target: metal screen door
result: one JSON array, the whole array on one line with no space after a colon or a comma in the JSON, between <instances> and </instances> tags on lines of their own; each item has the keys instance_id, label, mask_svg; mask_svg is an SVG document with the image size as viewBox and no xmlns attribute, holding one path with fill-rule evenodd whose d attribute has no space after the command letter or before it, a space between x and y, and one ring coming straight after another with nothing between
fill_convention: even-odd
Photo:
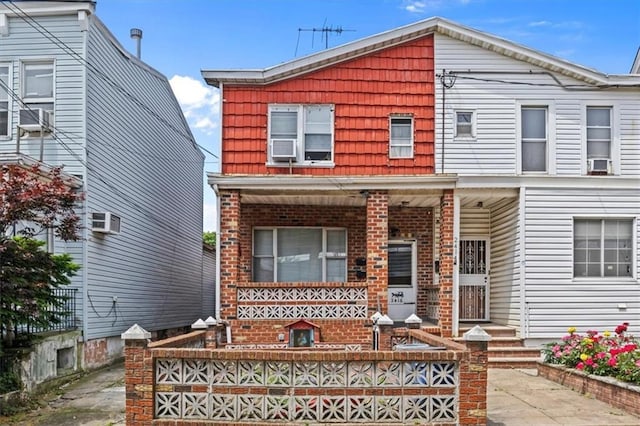
<instances>
[{"instance_id":1,"label":"metal screen door","mask_svg":"<svg viewBox=\"0 0 640 426\"><path fill-rule=\"evenodd\" d=\"M488 261L489 257L488 252L489 248L488 239L482 238L475 239L463 239L460 244L458 261L459 263L459 319L462 321L470 321L475 320L484 321L488 320Z\"/></svg>"}]
</instances>

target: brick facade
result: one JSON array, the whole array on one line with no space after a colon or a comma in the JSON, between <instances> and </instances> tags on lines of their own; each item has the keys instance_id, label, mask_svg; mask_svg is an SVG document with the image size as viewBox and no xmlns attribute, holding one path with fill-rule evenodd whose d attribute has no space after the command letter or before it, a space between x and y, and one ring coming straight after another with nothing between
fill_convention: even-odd
<instances>
[{"instance_id":1,"label":"brick facade","mask_svg":"<svg viewBox=\"0 0 640 426\"><path fill-rule=\"evenodd\" d=\"M453 190L445 190L441 198L440 211L440 240L439 255L440 267L439 284L440 288L439 293L439 325L442 337L453 337L453 275L455 264L454 260L457 255L453 237L454 213L454 194Z\"/></svg>"}]
</instances>

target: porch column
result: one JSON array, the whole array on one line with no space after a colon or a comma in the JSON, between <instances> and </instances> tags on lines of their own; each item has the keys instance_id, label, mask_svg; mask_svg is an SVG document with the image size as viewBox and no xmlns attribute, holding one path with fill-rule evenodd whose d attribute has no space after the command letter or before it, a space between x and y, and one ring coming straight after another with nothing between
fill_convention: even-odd
<instances>
[{"instance_id":1,"label":"porch column","mask_svg":"<svg viewBox=\"0 0 640 426\"><path fill-rule=\"evenodd\" d=\"M367 198L367 272L368 294L368 307L370 315L380 309L380 313L388 313L387 287L388 269L388 196L387 191L370 191Z\"/></svg>"},{"instance_id":2,"label":"porch column","mask_svg":"<svg viewBox=\"0 0 640 426\"><path fill-rule=\"evenodd\" d=\"M220 311L221 319L231 320L236 319L237 301L236 283L238 279L239 255L239 246L240 194L236 191L221 191L219 195L220 211L220 227L218 236L220 243L220 294L216 295L220 301Z\"/></svg>"},{"instance_id":3,"label":"porch column","mask_svg":"<svg viewBox=\"0 0 640 426\"><path fill-rule=\"evenodd\" d=\"M454 194L453 190L444 190L443 194L440 201L440 238L439 255L440 265L439 288L439 324L442 337L453 337L453 273L455 265L454 222Z\"/></svg>"}]
</instances>

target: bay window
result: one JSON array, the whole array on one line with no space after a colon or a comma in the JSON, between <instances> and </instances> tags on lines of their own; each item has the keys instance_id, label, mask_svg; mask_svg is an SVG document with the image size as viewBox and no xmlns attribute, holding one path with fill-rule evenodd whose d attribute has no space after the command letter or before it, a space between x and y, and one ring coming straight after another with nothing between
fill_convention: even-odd
<instances>
[{"instance_id":1,"label":"bay window","mask_svg":"<svg viewBox=\"0 0 640 426\"><path fill-rule=\"evenodd\" d=\"M283 227L281 228L255 228L253 235L253 282L346 282L346 230L335 228L319 228Z\"/></svg>"}]
</instances>

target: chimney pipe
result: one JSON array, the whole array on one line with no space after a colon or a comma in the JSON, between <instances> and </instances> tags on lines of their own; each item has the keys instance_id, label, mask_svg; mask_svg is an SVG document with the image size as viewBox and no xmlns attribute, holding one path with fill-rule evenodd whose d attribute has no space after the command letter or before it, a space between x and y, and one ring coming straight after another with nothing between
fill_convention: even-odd
<instances>
[{"instance_id":1,"label":"chimney pipe","mask_svg":"<svg viewBox=\"0 0 640 426\"><path fill-rule=\"evenodd\" d=\"M133 28L130 30L130 34L131 38L136 40L137 53L136 54L137 58L140 59L141 57L141 48L142 30L137 28Z\"/></svg>"}]
</instances>

